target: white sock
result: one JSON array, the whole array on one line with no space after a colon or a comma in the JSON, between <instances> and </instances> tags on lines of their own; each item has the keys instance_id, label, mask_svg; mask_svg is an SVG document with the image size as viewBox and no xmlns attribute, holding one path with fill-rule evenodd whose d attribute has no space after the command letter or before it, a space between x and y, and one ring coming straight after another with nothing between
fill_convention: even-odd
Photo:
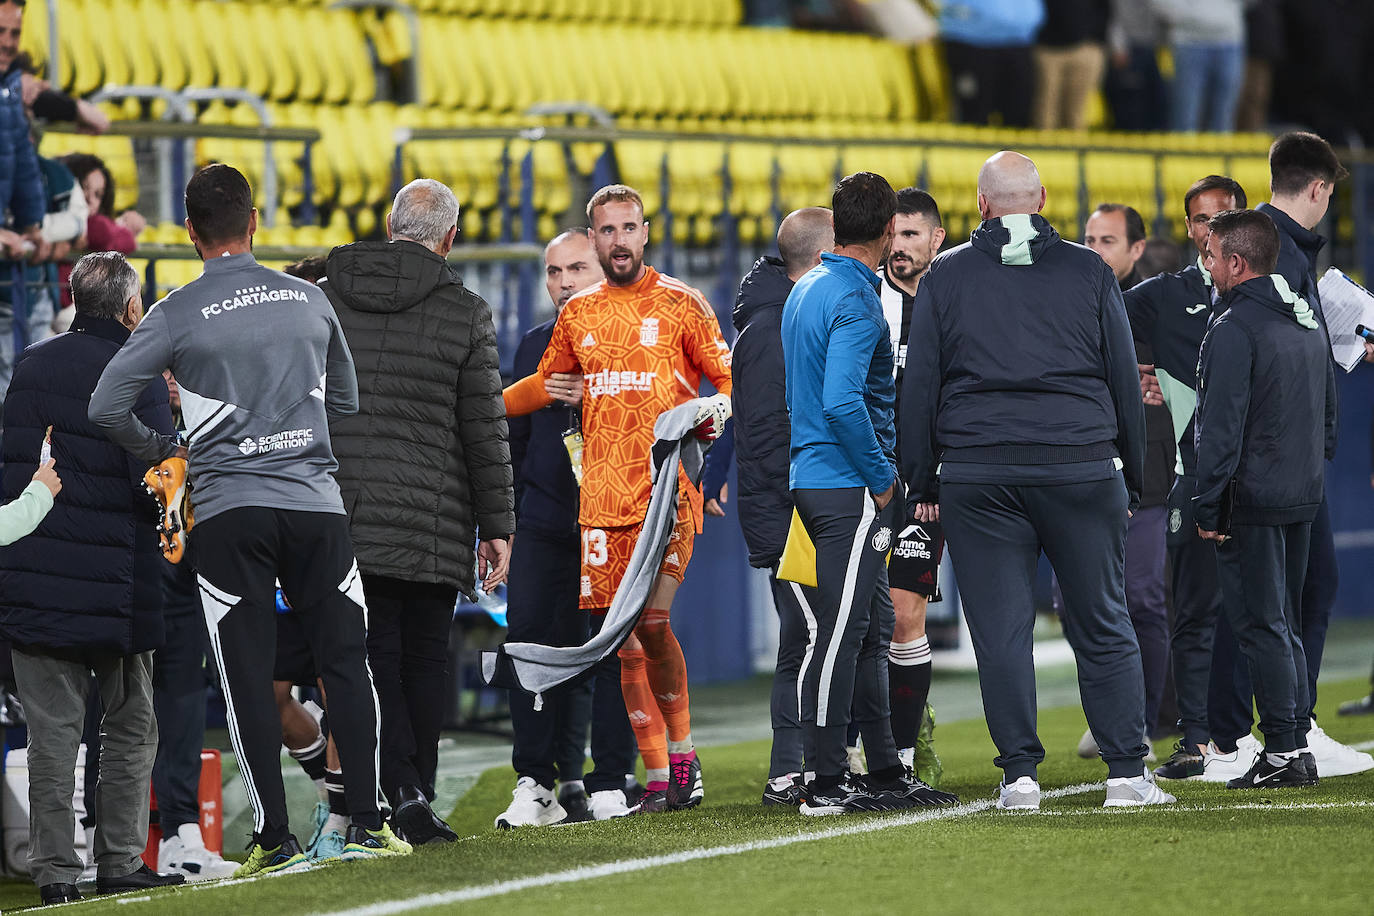
<instances>
[{"instance_id":1,"label":"white sock","mask_svg":"<svg viewBox=\"0 0 1374 916\"><path fill-rule=\"evenodd\" d=\"M345 835L349 824L349 818L345 815L330 813L326 821L321 830L321 836L327 835L332 832L336 832L341 835Z\"/></svg>"},{"instance_id":2,"label":"white sock","mask_svg":"<svg viewBox=\"0 0 1374 916\"><path fill-rule=\"evenodd\" d=\"M326 781L323 777L312 781L317 791L319 801L323 803L328 803L329 799Z\"/></svg>"},{"instance_id":3,"label":"white sock","mask_svg":"<svg viewBox=\"0 0 1374 916\"><path fill-rule=\"evenodd\" d=\"M894 641L889 646L889 662L899 666L915 666L931 663L932 656L927 637L923 635L915 640L899 643Z\"/></svg>"},{"instance_id":4,"label":"white sock","mask_svg":"<svg viewBox=\"0 0 1374 916\"><path fill-rule=\"evenodd\" d=\"M646 784L661 783L667 783L669 780L669 772L668 768L655 768L646 770Z\"/></svg>"},{"instance_id":5,"label":"white sock","mask_svg":"<svg viewBox=\"0 0 1374 916\"><path fill-rule=\"evenodd\" d=\"M668 752L671 754L688 754L694 750L694 745L690 731L684 740L680 741L668 740Z\"/></svg>"}]
</instances>

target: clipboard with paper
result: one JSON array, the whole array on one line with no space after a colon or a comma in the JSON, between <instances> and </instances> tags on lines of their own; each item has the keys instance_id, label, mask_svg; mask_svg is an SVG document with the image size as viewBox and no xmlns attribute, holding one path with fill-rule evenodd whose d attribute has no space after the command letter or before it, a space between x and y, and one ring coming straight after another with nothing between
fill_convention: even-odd
<instances>
[{"instance_id":1,"label":"clipboard with paper","mask_svg":"<svg viewBox=\"0 0 1374 916\"><path fill-rule=\"evenodd\" d=\"M1374 294L1350 278L1336 267L1331 267L1322 275L1317 287L1330 339L1333 358L1346 372L1350 372L1363 360L1365 353L1363 339L1356 334L1357 325L1374 328Z\"/></svg>"}]
</instances>

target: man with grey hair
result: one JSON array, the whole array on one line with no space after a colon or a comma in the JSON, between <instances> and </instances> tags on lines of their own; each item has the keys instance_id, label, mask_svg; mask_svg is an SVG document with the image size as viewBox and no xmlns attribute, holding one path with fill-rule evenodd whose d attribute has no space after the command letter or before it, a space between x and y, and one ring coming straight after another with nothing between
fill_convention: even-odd
<instances>
[{"instance_id":1,"label":"man with grey hair","mask_svg":"<svg viewBox=\"0 0 1374 916\"><path fill-rule=\"evenodd\" d=\"M84 864L73 848L73 775L84 722L89 681L94 674L103 703L101 774L93 802L96 813L95 851L98 890L108 892L182 883L184 875L157 875L141 862L148 827L149 783L158 738L152 700L152 653L164 640L156 504L143 491L143 469L87 418L86 406L105 368L144 316L137 274L121 254L106 252L85 255L70 276L76 314L71 331L27 348L18 362L5 401L3 481L6 500L22 493L45 448L63 469L65 490L34 534L0 551L0 634L11 642L15 674L29 724L30 869L44 904L80 899L75 886ZM163 435L174 435L166 383L159 377L142 387L133 410L142 422Z\"/></svg>"},{"instance_id":2,"label":"man with grey hair","mask_svg":"<svg viewBox=\"0 0 1374 916\"><path fill-rule=\"evenodd\" d=\"M459 592L475 601L474 566L487 592L505 580L515 520L511 465L494 327L489 305L467 288L445 259L457 235L458 203L450 188L432 179L418 179L399 191L387 220L389 241L353 243L331 251L323 284L356 357L360 409L354 416L330 418L330 435L339 464L337 478L351 516L351 530L369 610L368 655L381 708L381 785L393 808L392 828L411 844L453 840L457 837L432 810L446 679L447 647L453 611Z\"/></svg>"},{"instance_id":3,"label":"man with grey hair","mask_svg":"<svg viewBox=\"0 0 1374 916\"><path fill-rule=\"evenodd\" d=\"M1108 768L1107 807L1168 803L1175 799L1156 788L1144 766L1144 697L1140 653L1125 603L1124 556L1128 517L1139 503L1144 459L1144 420L1131 331L1116 278L1103 260L1088 248L1064 241L1040 214L1047 196L1032 160L1006 150L988 159L979 174L977 203L983 221L967 243L936 257L916 293L901 400L901 452L911 511L919 521L942 520L978 661L986 717L1004 774L997 807L1038 809L1041 800L1036 771L1045 754L1037 735L1032 639L1034 570L1042 549L1058 574L1065 601L1064 632L1075 652L1084 711Z\"/></svg>"}]
</instances>

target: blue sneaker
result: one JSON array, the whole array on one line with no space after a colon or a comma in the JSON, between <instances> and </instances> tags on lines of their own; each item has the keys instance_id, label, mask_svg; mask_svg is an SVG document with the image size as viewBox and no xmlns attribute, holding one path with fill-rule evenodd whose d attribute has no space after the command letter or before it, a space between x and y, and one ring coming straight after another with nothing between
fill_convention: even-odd
<instances>
[{"instance_id":1,"label":"blue sneaker","mask_svg":"<svg viewBox=\"0 0 1374 916\"><path fill-rule=\"evenodd\" d=\"M319 864L339 860L346 844L344 836L336 830L317 837L307 850L306 856L311 863Z\"/></svg>"},{"instance_id":2,"label":"blue sneaker","mask_svg":"<svg viewBox=\"0 0 1374 916\"><path fill-rule=\"evenodd\" d=\"M315 807L312 817L313 829L306 845L307 849L312 849L320 838L324 826L328 819L330 812L329 806L326 802L320 801Z\"/></svg>"}]
</instances>

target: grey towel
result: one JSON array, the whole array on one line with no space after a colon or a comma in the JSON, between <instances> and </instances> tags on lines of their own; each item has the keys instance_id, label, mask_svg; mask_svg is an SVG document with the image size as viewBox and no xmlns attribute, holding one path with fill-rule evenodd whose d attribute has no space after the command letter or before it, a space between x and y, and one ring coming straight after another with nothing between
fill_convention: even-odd
<instances>
[{"instance_id":1,"label":"grey towel","mask_svg":"<svg viewBox=\"0 0 1374 916\"><path fill-rule=\"evenodd\" d=\"M542 693L578 676L617 650L632 632L648 600L676 522L679 493L677 468L680 462L692 484L699 483L708 446L694 435L695 420L703 399L695 399L661 414L655 424L656 441L652 451L652 491L644 522L625 576L619 585L600 632L582 646L556 647L533 643L506 643L493 652L482 653L482 677L490 685L522 689L535 695L535 709L542 708Z\"/></svg>"}]
</instances>

